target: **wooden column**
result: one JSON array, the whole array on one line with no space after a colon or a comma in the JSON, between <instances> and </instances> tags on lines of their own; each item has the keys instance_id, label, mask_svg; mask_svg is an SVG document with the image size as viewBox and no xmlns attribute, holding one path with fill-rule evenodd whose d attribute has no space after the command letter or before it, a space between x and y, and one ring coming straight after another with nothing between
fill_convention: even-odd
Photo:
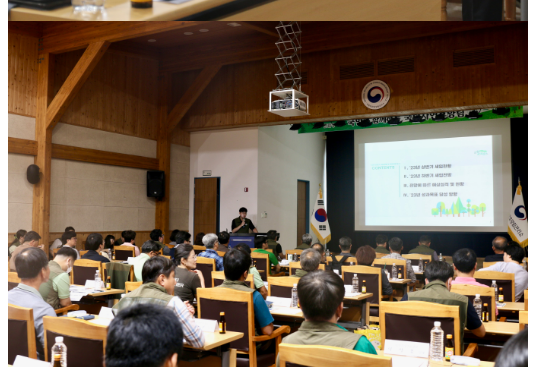
<instances>
[{"instance_id":1,"label":"wooden column","mask_svg":"<svg viewBox=\"0 0 536 375\"><path fill-rule=\"evenodd\" d=\"M156 202L155 224L155 228L161 229L165 234L165 240L169 242L169 203L170 155L170 139L168 131L168 98L171 88L171 73L158 76L159 125L157 143L157 148L158 170L165 172L165 192L164 197Z\"/></svg>"}]
</instances>

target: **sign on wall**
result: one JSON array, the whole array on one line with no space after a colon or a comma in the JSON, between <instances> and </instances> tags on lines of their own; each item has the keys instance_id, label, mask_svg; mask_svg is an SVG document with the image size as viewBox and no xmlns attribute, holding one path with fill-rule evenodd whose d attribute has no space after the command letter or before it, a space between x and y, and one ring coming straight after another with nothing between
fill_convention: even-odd
<instances>
[{"instance_id":1,"label":"sign on wall","mask_svg":"<svg viewBox=\"0 0 536 375\"><path fill-rule=\"evenodd\" d=\"M390 89L388 85L384 82L380 80L373 80L365 85L362 91L362 100L365 106L370 109L377 110L382 108L389 102L390 96Z\"/></svg>"}]
</instances>

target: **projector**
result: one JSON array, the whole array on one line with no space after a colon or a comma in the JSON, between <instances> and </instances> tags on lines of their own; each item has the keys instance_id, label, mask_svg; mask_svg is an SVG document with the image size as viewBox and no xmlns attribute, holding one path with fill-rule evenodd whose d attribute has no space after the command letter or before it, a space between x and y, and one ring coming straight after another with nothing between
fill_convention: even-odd
<instances>
[{"instance_id":1,"label":"projector","mask_svg":"<svg viewBox=\"0 0 536 375\"><path fill-rule=\"evenodd\" d=\"M274 110L292 109L293 108L303 111L306 111L306 104L303 100L297 99L294 100L294 105L293 107L292 100L293 99L284 99L282 100L278 100L272 101L271 105L271 109Z\"/></svg>"},{"instance_id":2,"label":"projector","mask_svg":"<svg viewBox=\"0 0 536 375\"><path fill-rule=\"evenodd\" d=\"M270 92L269 103L269 112L285 117L292 117L309 115L308 111L309 105L309 96L297 90L291 89L285 89L283 90L275 90Z\"/></svg>"}]
</instances>

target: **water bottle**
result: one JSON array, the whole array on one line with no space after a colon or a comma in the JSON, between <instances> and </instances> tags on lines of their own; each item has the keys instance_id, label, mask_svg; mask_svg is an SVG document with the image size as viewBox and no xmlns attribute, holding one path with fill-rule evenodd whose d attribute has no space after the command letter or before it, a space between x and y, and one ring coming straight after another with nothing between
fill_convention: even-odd
<instances>
[{"instance_id":1,"label":"water bottle","mask_svg":"<svg viewBox=\"0 0 536 375\"><path fill-rule=\"evenodd\" d=\"M95 274L95 278L94 287L96 289L100 289L102 286L102 282L99 270L96 270Z\"/></svg>"},{"instance_id":2,"label":"water bottle","mask_svg":"<svg viewBox=\"0 0 536 375\"><path fill-rule=\"evenodd\" d=\"M526 259L523 259L522 264L524 265L522 265L524 270L527 271L527 264Z\"/></svg>"},{"instance_id":3,"label":"water bottle","mask_svg":"<svg viewBox=\"0 0 536 375\"><path fill-rule=\"evenodd\" d=\"M52 367L67 367L67 348L63 341L63 337L59 336L55 338L55 344L53 345L51 350L52 354Z\"/></svg>"},{"instance_id":4,"label":"water bottle","mask_svg":"<svg viewBox=\"0 0 536 375\"><path fill-rule=\"evenodd\" d=\"M326 257L329 257L330 256L330 252L329 249L326 249L325 253Z\"/></svg>"},{"instance_id":5,"label":"water bottle","mask_svg":"<svg viewBox=\"0 0 536 375\"><path fill-rule=\"evenodd\" d=\"M480 320L482 320L482 301L479 294L476 294L473 303L474 308Z\"/></svg>"},{"instance_id":6,"label":"water bottle","mask_svg":"<svg viewBox=\"0 0 536 375\"><path fill-rule=\"evenodd\" d=\"M493 280L492 283L491 287L494 288L495 299L497 303L499 299L498 294L498 288L496 282L496 280Z\"/></svg>"},{"instance_id":7,"label":"water bottle","mask_svg":"<svg viewBox=\"0 0 536 375\"><path fill-rule=\"evenodd\" d=\"M349 265L352 266L355 264L352 262L350 262Z\"/></svg>"},{"instance_id":8,"label":"water bottle","mask_svg":"<svg viewBox=\"0 0 536 375\"><path fill-rule=\"evenodd\" d=\"M443 261L442 253L440 253L439 257L439 261Z\"/></svg>"},{"instance_id":9,"label":"water bottle","mask_svg":"<svg viewBox=\"0 0 536 375\"><path fill-rule=\"evenodd\" d=\"M392 268L392 279L397 279L397 268L395 263L393 263Z\"/></svg>"},{"instance_id":10,"label":"water bottle","mask_svg":"<svg viewBox=\"0 0 536 375\"><path fill-rule=\"evenodd\" d=\"M443 362L444 346L444 332L441 328L441 322L437 321L434 323L434 327L431 331L430 342L430 361L438 361Z\"/></svg>"},{"instance_id":11,"label":"water bottle","mask_svg":"<svg viewBox=\"0 0 536 375\"><path fill-rule=\"evenodd\" d=\"M423 272L423 260L421 257L419 261L419 267L418 265L419 272Z\"/></svg>"},{"instance_id":12,"label":"water bottle","mask_svg":"<svg viewBox=\"0 0 536 375\"><path fill-rule=\"evenodd\" d=\"M359 286L359 281L357 275L358 274L354 274L352 281L352 292L357 294Z\"/></svg>"},{"instance_id":13,"label":"water bottle","mask_svg":"<svg viewBox=\"0 0 536 375\"><path fill-rule=\"evenodd\" d=\"M298 303L297 286L297 284L293 284L292 292L291 303L291 307L297 307Z\"/></svg>"}]
</instances>

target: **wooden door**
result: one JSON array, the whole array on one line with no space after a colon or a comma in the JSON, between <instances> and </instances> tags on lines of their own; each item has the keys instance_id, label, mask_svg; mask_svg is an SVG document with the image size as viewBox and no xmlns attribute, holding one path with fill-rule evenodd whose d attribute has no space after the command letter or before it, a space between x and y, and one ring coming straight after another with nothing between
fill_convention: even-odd
<instances>
[{"instance_id":1,"label":"wooden door","mask_svg":"<svg viewBox=\"0 0 536 375\"><path fill-rule=\"evenodd\" d=\"M297 243L296 247L302 243L302 235L308 232L307 229L308 208L307 210L308 202L308 182L298 180L297 193Z\"/></svg>"},{"instance_id":2,"label":"wooden door","mask_svg":"<svg viewBox=\"0 0 536 375\"><path fill-rule=\"evenodd\" d=\"M219 193L218 189L219 185L219 178L196 178L194 181L194 231L193 236L200 232L206 233L217 233L218 229L219 209L219 202L218 197Z\"/></svg>"}]
</instances>

